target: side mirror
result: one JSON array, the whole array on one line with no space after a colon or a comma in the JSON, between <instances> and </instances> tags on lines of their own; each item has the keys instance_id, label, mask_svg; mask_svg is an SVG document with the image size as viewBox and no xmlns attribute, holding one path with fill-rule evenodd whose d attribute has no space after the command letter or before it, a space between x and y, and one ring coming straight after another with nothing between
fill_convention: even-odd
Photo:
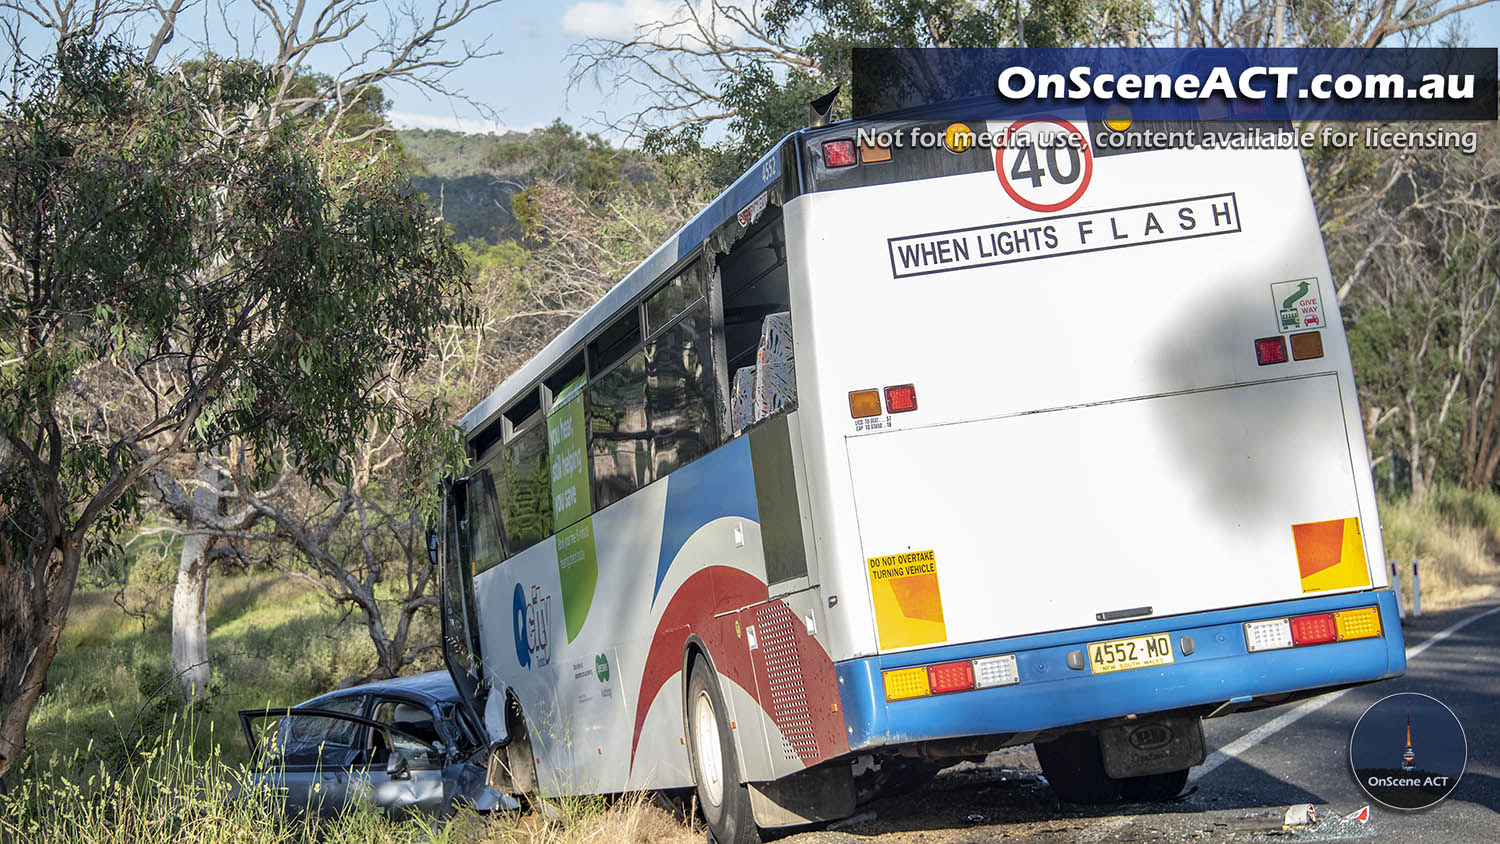
<instances>
[{"instance_id":1,"label":"side mirror","mask_svg":"<svg viewBox=\"0 0 1500 844\"><path fill-rule=\"evenodd\" d=\"M391 780L403 780L410 779L410 766L408 761L402 753L393 750L389 755L386 766L386 773Z\"/></svg>"},{"instance_id":2,"label":"side mirror","mask_svg":"<svg viewBox=\"0 0 1500 844\"><path fill-rule=\"evenodd\" d=\"M435 525L428 528L426 535L427 551L430 565L436 567L438 563L439 538Z\"/></svg>"}]
</instances>

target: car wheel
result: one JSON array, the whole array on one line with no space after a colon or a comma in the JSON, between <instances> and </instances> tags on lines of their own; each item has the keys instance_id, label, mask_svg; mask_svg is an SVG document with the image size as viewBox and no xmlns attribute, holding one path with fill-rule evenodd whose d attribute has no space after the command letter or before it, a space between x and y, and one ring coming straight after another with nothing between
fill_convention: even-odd
<instances>
[{"instance_id":1,"label":"car wheel","mask_svg":"<svg viewBox=\"0 0 1500 844\"><path fill-rule=\"evenodd\" d=\"M1122 791L1124 799L1135 802L1158 802L1171 800L1181 793L1186 784L1190 769L1127 778L1122 781Z\"/></svg>"},{"instance_id":2,"label":"car wheel","mask_svg":"<svg viewBox=\"0 0 1500 844\"><path fill-rule=\"evenodd\" d=\"M704 659L694 661L689 677L685 716L687 727L690 762L700 806L709 830L710 840L722 844L758 844L760 840L751 809L748 788L739 781L739 769L724 703L717 678Z\"/></svg>"},{"instance_id":3,"label":"car wheel","mask_svg":"<svg viewBox=\"0 0 1500 844\"><path fill-rule=\"evenodd\" d=\"M1099 804L1119 802L1122 797L1123 781L1109 777L1104 768L1101 748L1097 735L1084 732L1072 732L1052 741L1035 743L1034 747L1043 772L1059 799L1064 802L1086 804Z\"/></svg>"}]
</instances>

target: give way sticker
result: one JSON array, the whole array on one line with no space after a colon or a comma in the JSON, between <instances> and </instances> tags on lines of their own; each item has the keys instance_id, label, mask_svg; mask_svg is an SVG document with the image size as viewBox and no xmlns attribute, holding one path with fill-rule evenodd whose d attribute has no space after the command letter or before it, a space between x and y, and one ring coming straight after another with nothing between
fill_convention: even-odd
<instances>
[{"instance_id":1,"label":"give way sticker","mask_svg":"<svg viewBox=\"0 0 1500 844\"><path fill-rule=\"evenodd\" d=\"M995 151L995 170L1006 193L1021 206L1037 212L1053 212L1065 209L1082 197L1092 177L1093 154L1085 133L1070 122L1056 118L1037 118L1014 122L1004 130Z\"/></svg>"}]
</instances>

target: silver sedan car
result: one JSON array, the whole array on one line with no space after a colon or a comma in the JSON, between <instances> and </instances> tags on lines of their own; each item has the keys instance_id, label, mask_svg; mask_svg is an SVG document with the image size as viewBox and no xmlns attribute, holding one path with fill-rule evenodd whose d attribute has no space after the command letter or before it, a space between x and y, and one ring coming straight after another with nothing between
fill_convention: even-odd
<instances>
[{"instance_id":1,"label":"silver sedan car","mask_svg":"<svg viewBox=\"0 0 1500 844\"><path fill-rule=\"evenodd\" d=\"M245 710L238 713L250 748L255 784L268 789L296 816L311 811L325 817L335 816L357 801L368 802L392 815L425 814L444 818L463 805L482 812L517 807L516 802L485 785L487 749L478 726L469 723L458 703L457 691L447 671L371 683L326 694L285 709Z\"/></svg>"}]
</instances>

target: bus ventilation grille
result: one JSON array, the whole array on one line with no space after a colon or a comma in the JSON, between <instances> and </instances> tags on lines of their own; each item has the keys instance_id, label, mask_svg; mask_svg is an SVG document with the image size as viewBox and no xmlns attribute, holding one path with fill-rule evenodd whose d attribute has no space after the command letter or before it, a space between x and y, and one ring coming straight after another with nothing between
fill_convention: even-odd
<instances>
[{"instance_id":1,"label":"bus ventilation grille","mask_svg":"<svg viewBox=\"0 0 1500 844\"><path fill-rule=\"evenodd\" d=\"M761 654L769 691L771 716L785 740L784 751L788 760L797 759L807 764L816 761L819 756L812 715L799 656L795 614L783 603L777 602L758 609L755 614Z\"/></svg>"}]
</instances>

